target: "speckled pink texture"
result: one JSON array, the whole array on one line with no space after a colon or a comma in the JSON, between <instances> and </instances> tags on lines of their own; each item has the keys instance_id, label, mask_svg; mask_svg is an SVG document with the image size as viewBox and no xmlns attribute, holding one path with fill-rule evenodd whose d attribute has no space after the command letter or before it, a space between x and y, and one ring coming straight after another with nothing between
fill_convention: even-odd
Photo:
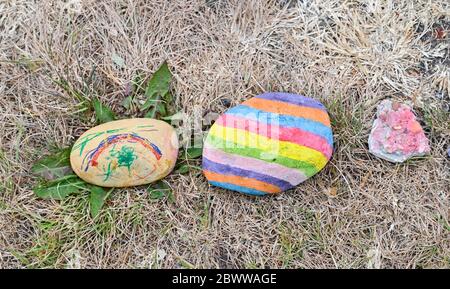
<instances>
[{"instance_id":1,"label":"speckled pink texture","mask_svg":"<svg viewBox=\"0 0 450 289\"><path fill-rule=\"evenodd\" d=\"M388 100L384 100L379 104L377 112L377 118L374 122L371 133L369 137L369 149L371 153L379 157L392 162L402 162L414 156L422 156L430 152L429 142L420 124L418 123L414 114L409 106Z\"/></svg>"}]
</instances>

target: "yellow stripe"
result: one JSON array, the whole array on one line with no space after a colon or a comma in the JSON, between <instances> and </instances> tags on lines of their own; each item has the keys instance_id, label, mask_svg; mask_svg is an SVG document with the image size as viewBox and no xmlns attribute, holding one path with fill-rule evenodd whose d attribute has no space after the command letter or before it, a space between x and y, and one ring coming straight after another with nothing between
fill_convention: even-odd
<instances>
[{"instance_id":1,"label":"yellow stripe","mask_svg":"<svg viewBox=\"0 0 450 289\"><path fill-rule=\"evenodd\" d=\"M216 123L211 127L210 132L213 136L218 137L229 142L236 144L236 147L240 147L244 148L246 147L259 149L267 153L267 157L271 156L275 157L278 155L292 159L307 162L315 166L319 170L323 168L328 161L322 153L313 149L290 142L282 141L271 139L261 135L239 129L224 127Z\"/></svg>"}]
</instances>

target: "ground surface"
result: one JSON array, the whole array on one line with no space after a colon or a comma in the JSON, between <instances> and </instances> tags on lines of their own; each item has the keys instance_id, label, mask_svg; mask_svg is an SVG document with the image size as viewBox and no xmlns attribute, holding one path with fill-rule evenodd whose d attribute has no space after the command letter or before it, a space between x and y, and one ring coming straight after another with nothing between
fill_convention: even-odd
<instances>
[{"instance_id":1,"label":"ground surface","mask_svg":"<svg viewBox=\"0 0 450 289\"><path fill-rule=\"evenodd\" d=\"M450 168L445 149L450 145L449 94L449 9L447 1L226 1L49 1L1 0L0 8L0 267L58 267L245 268L394 267L409 268L450 267L449 202ZM284 91L304 94L321 100L329 108L336 140L334 157L323 171L294 190L277 196L257 199L209 187L201 173L195 170L186 175L173 174L166 178L175 192L176 203L150 200L143 187L117 190L96 220L90 219L87 194L73 196L63 201L40 200L31 191L37 180L29 173L32 163L55 145L71 145L81 133L95 124L92 112L77 113L79 99L53 82L63 76L74 89L81 90L93 67L97 67L93 83L86 92L87 96L97 95L123 117L139 115L134 111L125 112L122 104L129 82L140 71L150 76L166 58L175 77L173 88L177 108L193 115L195 109L221 113L228 107L264 91ZM378 102L387 97L411 102L431 142L431 156L396 166L368 154L367 140Z\"/></svg>"}]
</instances>

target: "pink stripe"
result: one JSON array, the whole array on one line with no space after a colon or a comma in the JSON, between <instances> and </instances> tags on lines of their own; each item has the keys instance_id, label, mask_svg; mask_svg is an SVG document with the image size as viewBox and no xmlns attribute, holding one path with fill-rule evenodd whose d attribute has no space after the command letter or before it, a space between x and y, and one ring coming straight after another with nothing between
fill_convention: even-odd
<instances>
[{"instance_id":1,"label":"pink stripe","mask_svg":"<svg viewBox=\"0 0 450 289\"><path fill-rule=\"evenodd\" d=\"M269 174L273 177L286 181L295 186L302 182L302 181L306 180L306 176L298 170L285 167L281 165L267 162L258 159L231 154L227 153L215 148L209 144L205 143L203 152L203 156L212 161L217 163L224 164L241 169L248 170L263 174Z\"/></svg>"},{"instance_id":2,"label":"pink stripe","mask_svg":"<svg viewBox=\"0 0 450 289\"><path fill-rule=\"evenodd\" d=\"M311 148L320 152L328 159L330 159L332 154L332 148L325 139L320 136L314 134L297 128L287 127L283 127L275 125L269 125L256 121L232 115L223 115L215 122L222 126L245 130L254 133L273 139L295 143L307 147Z\"/></svg>"}]
</instances>

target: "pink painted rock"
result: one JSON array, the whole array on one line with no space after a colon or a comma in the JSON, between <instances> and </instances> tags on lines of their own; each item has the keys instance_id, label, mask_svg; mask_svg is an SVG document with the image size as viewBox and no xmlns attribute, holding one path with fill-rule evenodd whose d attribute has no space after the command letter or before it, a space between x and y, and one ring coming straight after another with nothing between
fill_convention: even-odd
<instances>
[{"instance_id":1,"label":"pink painted rock","mask_svg":"<svg viewBox=\"0 0 450 289\"><path fill-rule=\"evenodd\" d=\"M369 145L369 151L376 156L392 162L402 162L412 157L418 156L422 156L430 152L429 142L425 135L421 126L417 121L415 116L410 107L404 104L389 100L384 100L379 105L377 109L377 118L374 122L372 128L368 141Z\"/></svg>"}]
</instances>

